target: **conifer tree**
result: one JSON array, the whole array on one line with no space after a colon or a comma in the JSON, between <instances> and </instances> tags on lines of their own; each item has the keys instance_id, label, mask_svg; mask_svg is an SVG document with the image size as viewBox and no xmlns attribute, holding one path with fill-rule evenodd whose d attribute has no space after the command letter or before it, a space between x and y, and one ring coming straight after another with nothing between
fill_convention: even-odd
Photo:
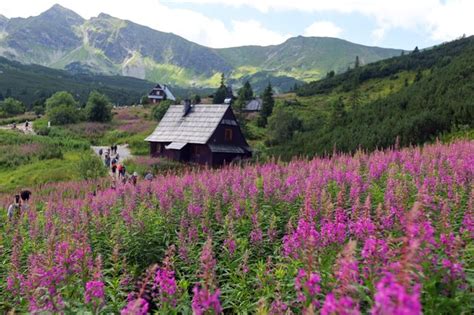
<instances>
[{"instance_id":1,"label":"conifer tree","mask_svg":"<svg viewBox=\"0 0 474 315\"><path fill-rule=\"evenodd\" d=\"M355 63L355 67L356 69L359 68L360 64L359 56L356 56Z\"/></svg>"},{"instance_id":2,"label":"conifer tree","mask_svg":"<svg viewBox=\"0 0 474 315\"><path fill-rule=\"evenodd\" d=\"M262 109L260 115L259 121L258 122L259 126L264 127L267 125L268 117L271 116L275 102L273 96L273 90L271 84L269 83L267 87L266 87L262 96Z\"/></svg>"},{"instance_id":3,"label":"conifer tree","mask_svg":"<svg viewBox=\"0 0 474 315\"><path fill-rule=\"evenodd\" d=\"M225 84L225 77L223 73L221 75L221 80L219 88L216 91L214 95L213 102L216 104L223 104L227 94L227 88Z\"/></svg>"}]
</instances>

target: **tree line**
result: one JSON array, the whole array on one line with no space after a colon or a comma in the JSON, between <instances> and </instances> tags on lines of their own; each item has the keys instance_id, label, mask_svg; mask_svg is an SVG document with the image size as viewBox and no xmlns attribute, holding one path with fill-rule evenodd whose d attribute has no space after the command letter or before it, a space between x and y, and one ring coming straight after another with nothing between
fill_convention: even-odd
<instances>
[{"instance_id":1,"label":"tree line","mask_svg":"<svg viewBox=\"0 0 474 315\"><path fill-rule=\"evenodd\" d=\"M308 89L313 89L311 93L322 93L327 88L343 90L346 85L354 89L354 73L359 73L359 80L367 79L367 72L381 77L380 70L390 76L396 74L395 69L407 69L401 65L411 64L418 60L419 64L413 64L410 69L416 69L416 76L411 84L404 84L402 89L387 96L360 106L352 106L351 96L345 100L341 98L335 100L327 113L313 118L315 122L309 128L300 130L295 135L271 147L271 153L288 158L297 155L331 154L334 150L346 152L353 152L360 148L367 150L373 150L377 148L384 148L394 145L398 139L400 145L420 144L431 140L445 132L474 127L474 41L472 37L459 40L440 46L428 51L415 51L410 54L372 65L368 65L348 73L334 76L317 83L309 84L298 93L305 94ZM419 71L428 65L432 65L423 71Z\"/></svg>"}]
</instances>

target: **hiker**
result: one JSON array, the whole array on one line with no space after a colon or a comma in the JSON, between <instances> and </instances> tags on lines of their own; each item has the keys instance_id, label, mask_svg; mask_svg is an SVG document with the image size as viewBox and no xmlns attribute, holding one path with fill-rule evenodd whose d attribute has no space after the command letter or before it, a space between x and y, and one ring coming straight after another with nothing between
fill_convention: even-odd
<instances>
[{"instance_id":1,"label":"hiker","mask_svg":"<svg viewBox=\"0 0 474 315\"><path fill-rule=\"evenodd\" d=\"M111 154L114 154L114 145L111 145L110 150Z\"/></svg>"},{"instance_id":2,"label":"hiker","mask_svg":"<svg viewBox=\"0 0 474 315\"><path fill-rule=\"evenodd\" d=\"M122 176L122 172L123 166L120 162L117 166L118 177L121 178Z\"/></svg>"},{"instance_id":3,"label":"hiker","mask_svg":"<svg viewBox=\"0 0 474 315\"><path fill-rule=\"evenodd\" d=\"M29 125L29 121L27 120L26 119L25 126L25 130L28 130Z\"/></svg>"},{"instance_id":4,"label":"hiker","mask_svg":"<svg viewBox=\"0 0 474 315\"><path fill-rule=\"evenodd\" d=\"M15 121L12 125L12 129L16 129L16 124Z\"/></svg>"},{"instance_id":5,"label":"hiker","mask_svg":"<svg viewBox=\"0 0 474 315\"><path fill-rule=\"evenodd\" d=\"M19 213L20 207L20 195L17 194L16 196L15 194L15 198L13 203L9 205L7 212L8 219L11 220L16 213Z\"/></svg>"},{"instance_id":6,"label":"hiker","mask_svg":"<svg viewBox=\"0 0 474 315\"><path fill-rule=\"evenodd\" d=\"M109 155L107 154L105 157L105 164L107 168L110 168L111 160Z\"/></svg>"},{"instance_id":7,"label":"hiker","mask_svg":"<svg viewBox=\"0 0 474 315\"><path fill-rule=\"evenodd\" d=\"M111 166L113 177L115 178L117 167L117 162L114 158L112 161L112 168Z\"/></svg>"},{"instance_id":8,"label":"hiker","mask_svg":"<svg viewBox=\"0 0 474 315\"><path fill-rule=\"evenodd\" d=\"M147 172L144 178L149 181L152 181L154 176L153 175L151 172L152 171L147 171Z\"/></svg>"},{"instance_id":9,"label":"hiker","mask_svg":"<svg viewBox=\"0 0 474 315\"><path fill-rule=\"evenodd\" d=\"M138 178L138 174L135 170L130 178L131 182L134 186L136 186Z\"/></svg>"},{"instance_id":10,"label":"hiker","mask_svg":"<svg viewBox=\"0 0 474 315\"><path fill-rule=\"evenodd\" d=\"M117 161L119 161L120 155L119 157L119 153L117 153L115 158L116 158Z\"/></svg>"},{"instance_id":11,"label":"hiker","mask_svg":"<svg viewBox=\"0 0 474 315\"><path fill-rule=\"evenodd\" d=\"M119 165L118 163L118 167L117 169L119 174L119 178L125 178L126 170L126 169L124 165L120 163Z\"/></svg>"},{"instance_id":12,"label":"hiker","mask_svg":"<svg viewBox=\"0 0 474 315\"><path fill-rule=\"evenodd\" d=\"M28 211L29 209L29 200L32 193L28 190L22 190L20 194L21 200L21 204L20 206L22 211Z\"/></svg>"},{"instance_id":13,"label":"hiker","mask_svg":"<svg viewBox=\"0 0 474 315\"><path fill-rule=\"evenodd\" d=\"M102 157L103 151L101 147L98 152L100 157Z\"/></svg>"}]
</instances>

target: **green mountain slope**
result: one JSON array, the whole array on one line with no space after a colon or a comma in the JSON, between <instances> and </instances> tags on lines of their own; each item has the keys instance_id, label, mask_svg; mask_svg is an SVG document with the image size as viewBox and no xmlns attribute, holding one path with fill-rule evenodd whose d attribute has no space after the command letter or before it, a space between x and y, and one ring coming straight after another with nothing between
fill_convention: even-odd
<instances>
[{"instance_id":1,"label":"green mountain slope","mask_svg":"<svg viewBox=\"0 0 474 315\"><path fill-rule=\"evenodd\" d=\"M225 73L237 88L244 80L249 79L258 86L263 85L262 78L273 83L277 90L283 91L284 87L291 86L302 80L307 81L322 78L328 70L343 71L359 56L362 64L401 54L400 50L364 46L333 38L295 37L279 45L263 47L253 46L222 49L213 49L194 43L174 34L161 32L132 22L115 18L105 14L86 20L70 10L56 5L47 11L35 17L6 19L0 17L0 56L25 63L33 63L55 68L70 70L74 73L87 73L94 72L104 74L124 75L186 87L216 87L219 83L220 73Z\"/></svg>"},{"instance_id":2,"label":"green mountain slope","mask_svg":"<svg viewBox=\"0 0 474 315\"><path fill-rule=\"evenodd\" d=\"M347 41L335 38L317 37L307 37L299 36L290 39L279 45L270 46L264 47L254 46L220 49L219 52L230 64L236 68L250 66L275 73L288 75L301 80L312 80L321 78L329 71L341 72L353 66L356 56L359 56L361 64L367 64L378 60L400 55L401 50L365 46L351 43Z\"/></svg>"},{"instance_id":3,"label":"green mountain slope","mask_svg":"<svg viewBox=\"0 0 474 315\"><path fill-rule=\"evenodd\" d=\"M279 107L297 116L302 121L302 127L297 130L292 130L290 136L284 139L280 138L267 139L272 153L289 158L295 155L309 155L331 153L335 150L347 152L353 152L359 148L370 150L392 146L398 141L399 145L421 144L445 133L474 128L474 37L469 37L438 46L425 51L380 61L336 76L332 78L313 82L301 87L297 92L297 97L290 95L279 101ZM275 130L270 130L266 132L273 135Z\"/></svg>"},{"instance_id":4,"label":"green mountain slope","mask_svg":"<svg viewBox=\"0 0 474 315\"><path fill-rule=\"evenodd\" d=\"M129 104L138 102L141 96L147 93L154 85L153 83L135 78L120 76L111 76L84 74L74 75L66 71L53 69L37 65L26 65L0 57L0 94L4 97L11 96L28 104L32 104L36 100L48 97L56 91L66 90L72 93L80 102L85 102L89 94L93 90L98 90L108 96L114 103L123 104Z\"/></svg>"}]
</instances>

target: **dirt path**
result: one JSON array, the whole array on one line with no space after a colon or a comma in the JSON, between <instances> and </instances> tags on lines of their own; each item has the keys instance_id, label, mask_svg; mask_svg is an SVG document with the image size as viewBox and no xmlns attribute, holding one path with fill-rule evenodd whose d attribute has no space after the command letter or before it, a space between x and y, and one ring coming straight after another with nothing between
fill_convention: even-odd
<instances>
[{"instance_id":1,"label":"dirt path","mask_svg":"<svg viewBox=\"0 0 474 315\"><path fill-rule=\"evenodd\" d=\"M119 160L122 161L126 160L133 157L127 144L123 145L118 145L117 147L117 151L119 155ZM103 159L105 152L111 147L103 146L91 146L91 147L96 154L99 155L99 150L102 149L103 151L102 157ZM114 155L111 156L114 157Z\"/></svg>"},{"instance_id":2,"label":"dirt path","mask_svg":"<svg viewBox=\"0 0 474 315\"><path fill-rule=\"evenodd\" d=\"M26 128L26 124L25 122L16 125L16 129L17 130L25 134L35 135L36 134L32 127L32 122L29 122L29 124L28 128ZM0 129L4 130L15 130L15 129L13 129L13 124L9 124L9 125L0 126Z\"/></svg>"},{"instance_id":3,"label":"dirt path","mask_svg":"<svg viewBox=\"0 0 474 315\"><path fill-rule=\"evenodd\" d=\"M127 144L123 145L118 145L117 148L117 152L119 155L119 163L121 163L126 160L133 157ZM95 154L99 156L99 150L102 149L103 153L101 159L103 161L105 153L110 147L104 146L91 146L91 147ZM113 177L113 175L110 169L109 170L109 175ZM112 153L111 158L116 157Z\"/></svg>"}]
</instances>

